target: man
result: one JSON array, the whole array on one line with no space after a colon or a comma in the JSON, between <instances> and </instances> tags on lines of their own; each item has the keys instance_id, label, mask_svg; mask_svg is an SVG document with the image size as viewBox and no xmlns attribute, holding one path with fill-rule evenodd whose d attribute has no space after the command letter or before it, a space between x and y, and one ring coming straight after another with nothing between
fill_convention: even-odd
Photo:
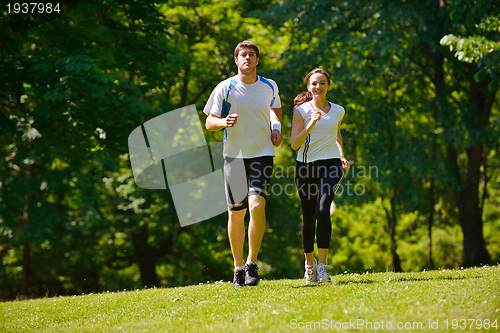
<instances>
[{"instance_id":1,"label":"man","mask_svg":"<svg viewBox=\"0 0 500 333\"><path fill-rule=\"evenodd\" d=\"M222 81L214 90L204 110L207 115L206 128L210 131L224 130L224 176L229 217L228 232L235 267L233 283L234 288L246 285L255 286L259 281L257 262L257 257L261 244L266 224L265 207L273 167L274 147L281 144L281 103L276 83L257 75L256 70L259 60L259 50L253 42L243 41L238 44L234 52L235 62L238 68L238 73L235 77ZM235 189L232 184L238 183L237 176L241 177L241 173L235 172L235 159L242 159L246 178L244 199L235 194ZM251 212L248 230L249 251L246 263L242 260L245 237L244 219L247 209Z\"/></svg>"}]
</instances>

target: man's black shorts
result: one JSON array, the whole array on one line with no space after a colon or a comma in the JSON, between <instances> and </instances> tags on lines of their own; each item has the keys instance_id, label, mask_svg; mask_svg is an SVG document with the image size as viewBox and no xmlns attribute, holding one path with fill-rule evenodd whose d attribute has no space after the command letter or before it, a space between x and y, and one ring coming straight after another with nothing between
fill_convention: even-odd
<instances>
[{"instance_id":1,"label":"man's black shorts","mask_svg":"<svg viewBox=\"0 0 500 333\"><path fill-rule=\"evenodd\" d=\"M242 172L235 172L234 166L241 165L241 163L232 163L237 159L228 157L224 158L224 178L226 197L229 209L236 211L246 209L248 206L248 195L259 195L267 199L267 197L273 170L273 156L260 156L262 157L248 158L242 158L246 175L247 193L243 200L239 200L235 197L233 184L236 184L234 177L243 177Z\"/></svg>"}]
</instances>

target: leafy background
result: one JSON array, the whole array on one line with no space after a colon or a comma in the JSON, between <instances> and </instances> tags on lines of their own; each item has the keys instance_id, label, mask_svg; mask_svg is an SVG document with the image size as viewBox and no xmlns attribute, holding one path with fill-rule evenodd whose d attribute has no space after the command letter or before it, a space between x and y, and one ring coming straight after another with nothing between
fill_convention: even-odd
<instances>
[{"instance_id":1,"label":"leafy background","mask_svg":"<svg viewBox=\"0 0 500 333\"><path fill-rule=\"evenodd\" d=\"M0 164L0 299L10 299L120 290L156 286L176 286L231 279L232 263L226 226L227 213L189 227L180 228L169 191L143 190L134 184L126 142L130 132L149 118L194 103L200 114L211 91L220 81L236 73L232 52L239 41L251 38L261 50L259 73L277 81L283 106L283 145L276 150L275 169L287 170L294 165L294 155L289 145L293 97L304 89L303 76L317 66L328 70L335 79L328 99L346 108L342 130L346 155L353 165L335 202L330 258L332 272L416 271L497 263L500 259L500 184L499 34L498 13L491 1L401 1L249 1L121 1L71 1L62 7L63 14L45 22L36 16L2 15L0 21L0 154L5 162ZM266 279L297 278L304 273L300 234L301 211L295 191L269 197L267 208L267 226L259 258L262 274ZM293 183L293 172L274 173L273 184L284 187ZM205 132L207 142L222 140L221 133Z\"/></svg>"}]
</instances>

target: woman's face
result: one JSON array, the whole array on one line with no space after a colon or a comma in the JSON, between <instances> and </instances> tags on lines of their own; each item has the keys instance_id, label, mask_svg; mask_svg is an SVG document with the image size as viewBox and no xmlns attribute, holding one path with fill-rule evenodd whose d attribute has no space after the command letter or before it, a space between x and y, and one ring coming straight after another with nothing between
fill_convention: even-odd
<instances>
[{"instance_id":1,"label":"woman's face","mask_svg":"<svg viewBox=\"0 0 500 333\"><path fill-rule=\"evenodd\" d=\"M315 73L309 78L309 82L307 86L308 92L309 90L312 94L314 98L317 98L326 95L327 91L330 89L330 85L327 78L324 74L319 73Z\"/></svg>"}]
</instances>

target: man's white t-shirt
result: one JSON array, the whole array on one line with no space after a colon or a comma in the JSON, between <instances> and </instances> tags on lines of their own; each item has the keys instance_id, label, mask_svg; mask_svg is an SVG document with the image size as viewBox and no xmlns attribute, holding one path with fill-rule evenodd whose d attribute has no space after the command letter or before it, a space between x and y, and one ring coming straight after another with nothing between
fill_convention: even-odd
<instances>
[{"instance_id":1,"label":"man's white t-shirt","mask_svg":"<svg viewBox=\"0 0 500 333\"><path fill-rule=\"evenodd\" d=\"M334 158L340 158L340 151L336 142L337 138L338 123L342 120L345 113L344 107L330 102L330 109L328 113L320 118L310 132L303 145L299 148L296 159L299 161L304 163ZM311 104L311 102L306 102L296 108L300 113L304 120L304 129L310 123L314 109Z\"/></svg>"},{"instance_id":2,"label":"man's white t-shirt","mask_svg":"<svg viewBox=\"0 0 500 333\"><path fill-rule=\"evenodd\" d=\"M232 105L229 114L236 114L239 116L235 126L226 128L227 134L227 138L224 145L224 157L236 157L251 158L263 156L275 156L274 148L271 139L270 107L277 108L281 108L281 103L277 84L272 80L258 76L258 80L254 83L248 84L239 81L236 75L237 84L231 88L228 98L228 102ZM213 91L203 111L207 115L212 114L220 118L223 101L226 98L231 79L230 77L217 85Z\"/></svg>"}]
</instances>

